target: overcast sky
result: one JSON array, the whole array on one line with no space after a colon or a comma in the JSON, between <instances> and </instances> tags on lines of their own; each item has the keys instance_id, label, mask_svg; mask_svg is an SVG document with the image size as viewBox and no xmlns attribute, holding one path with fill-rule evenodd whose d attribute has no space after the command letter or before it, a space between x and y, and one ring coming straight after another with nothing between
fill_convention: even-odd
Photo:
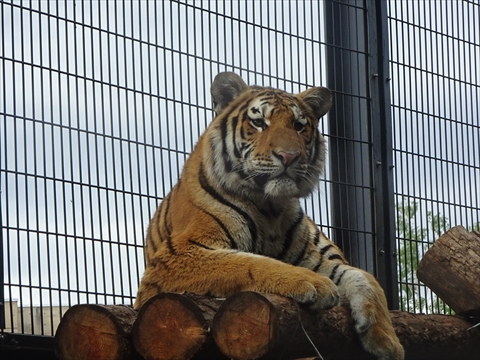
<instances>
[{"instance_id":1,"label":"overcast sky","mask_svg":"<svg viewBox=\"0 0 480 360\"><path fill-rule=\"evenodd\" d=\"M132 302L143 270L143 240L149 220L160 200L176 182L186 157L213 116L209 88L212 78L220 71L242 68L241 74L247 82L277 87L296 93L309 86L326 85L324 16L322 2L190 2L186 5L180 2L18 2L1 4L0 88L1 204L5 265L5 297L20 299L22 304L56 304ZM480 177L479 72L480 45L479 6L468 2L390 2L392 112L394 131L395 188L398 196L408 194L421 203L421 217L429 211L440 212L466 227L480 220L480 197L478 182ZM330 225L329 169L317 192L304 203L307 211L318 224ZM329 135L325 119L320 130Z\"/></svg>"}]
</instances>

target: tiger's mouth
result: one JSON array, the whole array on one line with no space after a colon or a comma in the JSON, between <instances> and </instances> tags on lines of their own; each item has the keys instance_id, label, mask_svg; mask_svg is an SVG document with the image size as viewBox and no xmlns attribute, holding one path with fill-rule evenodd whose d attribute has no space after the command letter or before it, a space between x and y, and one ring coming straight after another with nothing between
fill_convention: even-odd
<instances>
[{"instance_id":1,"label":"tiger's mouth","mask_svg":"<svg viewBox=\"0 0 480 360\"><path fill-rule=\"evenodd\" d=\"M253 179L258 188L263 188L268 181L270 180L270 176L267 174L264 174L256 176Z\"/></svg>"},{"instance_id":2,"label":"tiger's mouth","mask_svg":"<svg viewBox=\"0 0 480 360\"><path fill-rule=\"evenodd\" d=\"M280 174L273 177L271 177L271 174L262 174L255 177L253 179L255 183L259 188L263 188L267 183L268 182L273 180L282 181L288 180L292 181L296 181L285 171Z\"/></svg>"}]
</instances>

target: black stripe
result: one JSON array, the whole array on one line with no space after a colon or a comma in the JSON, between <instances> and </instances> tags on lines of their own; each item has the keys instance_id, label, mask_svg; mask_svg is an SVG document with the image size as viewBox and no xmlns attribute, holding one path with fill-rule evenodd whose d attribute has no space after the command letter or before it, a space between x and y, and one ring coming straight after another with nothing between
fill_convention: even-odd
<instances>
[{"instance_id":1,"label":"black stripe","mask_svg":"<svg viewBox=\"0 0 480 360\"><path fill-rule=\"evenodd\" d=\"M323 262L323 258L321 257L318 263L312 270L313 272L317 272L320 267L321 266Z\"/></svg>"},{"instance_id":2,"label":"black stripe","mask_svg":"<svg viewBox=\"0 0 480 360\"><path fill-rule=\"evenodd\" d=\"M152 248L153 252L156 253L158 249L154 241L152 236L149 236L147 239L147 245ZM158 238L161 239L161 237Z\"/></svg>"},{"instance_id":3,"label":"black stripe","mask_svg":"<svg viewBox=\"0 0 480 360\"><path fill-rule=\"evenodd\" d=\"M249 101L246 101L239 109L238 108L239 112L241 112L248 108L250 104L254 98L250 99L247 100Z\"/></svg>"},{"instance_id":4,"label":"black stripe","mask_svg":"<svg viewBox=\"0 0 480 360\"><path fill-rule=\"evenodd\" d=\"M224 165L226 172L231 172L232 170L232 162L229 155L227 147L227 133L228 117L226 116L222 119L220 127L222 138L222 154L223 152Z\"/></svg>"},{"instance_id":5,"label":"black stripe","mask_svg":"<svg viewBox=\"0 0 480 360\"><path fill-rule=\"evenodd\" d=\"M261 94L258 94L258 97L265 96L260 99L260 101L262 102L262 106L265 103L269 103L273 100L275 100L275 92L273 91L268 91L268 90Z\"/></svg>"},{"instance_id":6,"label":"black stripe","mask_svg":"<svg viewBox=\"0 0 480 360\"><path fill-rule=\"evenodd\" d=\"M248 145L248 142L244 141L242 141L239 149L239 150L242 154L247 147Z\"/></svg>"},{"instance_id":7,"label":"black stripe","mask_svg":"<svg viewBox=\"0 0 480 360\"><path fill-rule=\"evenodd\" d=\"M161 220L159 219L157 219L156 225L157 235L159 239L163 242L164 238L162 235L162 231ZM160 218L160 214L161 216L160 212L158 217Z\"/></svg>"},{"instance_id":8,"label":"black stripe","mask_svg":"<svg viewBox=\"0 0 480 360\"><path fill-rule=\"evenodd\" d=\"M320 231L317 227L316 230L315 236L313 240L313 243L315 247L318 245L320 236Z\"/></svg>"},{"instance_id":9,"label":"black stripe","mask_svg":"<svg viewBox=\"0 0 480 360\"><path fill-rule=\"evenodd\" d=\"M296 266L304 259L306 251L310 243L307 239L307 242L306 240L304 246L301 251L292 263L292 265Z\"/></svg>"},{"instance_id":10,"label":"black stripe","mask_svg":"<svg viewBox=\"0 0 480 360\"><path fill-rule=\"evenodd\" d=\"M294 222L287 231L285 237L282 248L282 252L278 255L277 259L284 259L284 258L287 254L290 248L294 238L294 233L297 228L302 222L304 219L304 214L302 209L300 207L300 210L297 217Z\"/></svg>"},{"instance_id":11,"label":"black stripe","mask_svg":"<svg viewBox=\"0 0 480 360\"><path fill-rule=\"evenodd\" d=\"M163 223L167 232L167 236L170 234L171 230L171 224L169 225L167 221L167 217L169 212L170 201L171 195L170 192L164 199L162 203L162 208L164 203L165 204L165 208L164 215L162 223Z\"/></svg>"},{"instance_id":12,"label":"black stripe","mask_svg":"<svg viewBox=\"0 0 480 360\"><path fill-rule=\"evenodd\" d=\"M282 210L276 207L272 202L267 199L262 203L261 204L253 202L253 204L257 209L260 213L266 217L278 218L281 214Z\"/></svg>"},{"instance_id":13,"label":"black stripe","mask_svg":"<svg viewBox=\"0 0 480 360\"><path fill-rule=\"evenodd\" d=\"M328 256L329 261L330 260L338 259L343 261L344 260L342 256L338 254L334 254L330 256Z\"/></svg>"},{"instance_id":14,"label":"black stripe","mask_svg":"<svg viewBox=\"0 0 480 360\"><path fill-rule=\"evenodd\" d=\"M330 249L335 245L331 244L328 244L330 245L327 245L321 249L320 250L320 254L323 255Z\"/></svg>"},{"instance_id":15,"label":"black stripe","mask_svg":"<svg viewBox=\"0 0 480 360\"><path fill-rule=\"evenodd\" d=\"M231 132L232 130L232 139L234 150L234 156L238 159L240 159L241 155L236 143L236 129L238 122L238 116L236 116L232 118L232 127Z\"/></svg>"},{"instance_id":16,"label":"black stripe","mask_svg":"<svg viewBox=\"0 0 480 360\"><path fill-rule=\"evenodd\" d=\"M311 152L311 159L309 159L310 164L314 164L316 163L321 152L320 151L320 134L317 129L316 131L315 129L316 133L314 148L314 151ZM313 157L312 155L313 153Z\"/></svg>"},{"instance_id":17,"label":"black stripe","mask_svg":"<svg viewBox=\"0 0 480 360\"><path fill-rule=\"evenodd\" d=\"M311 164L315 164L317 159L316 155L318 152L315 144L312 148L313 149L308 149L308 146L305 147L307 147L308 157L308 163Z\"/></svg>"},{"instance_id":18,"label":"black stripe","mask_svg":"<svg viewBox=\"0 0 480 360\"><path fill-rule=\"evenodd\" d=\"M226 235L229 240L230 244L231 249L238 249L238 247L235 241L227 228L223 222L217 217L203 208L197 205L192 203L193 205L201 211L210 216L222 229Z\"/></svg>"},{"instance_id":19,"label":"black stripe","mask_svg":"<svg viewBox=\"0 0 480 360\"><path fill-rule=\"evenodd\" d=\"M340 283L344 275L347 271L351 270L352 269L348 269L348 268L344 270L335 282L335 286L336 285L338 286Z\"/></svg>"},{"instance_id":20,"label":"black stripe","mask_svg":"<svg viewBox=\"0 0 480 360\"><path fill-rule=\"evenodd\" d=\"M247 151L251 152L253 148L253 144L249 142L247 141L249 140L244 140L246 141L243 141L240 147L240 151L242 154L245 150L249 150ZM248 156L247 154L244 158ZM243 127L240 128L243 129Z\"/></svg>"},{"instance_id":21,"label":"black stripe","mask_svg":"<svg viewBox=\"0 0 480 360\"><path fill-rule=\"evenodd\" d=\"M168 235L166 239L167 245L168 248L171 254L175 254L176 252L174 248L173 247L172 240L170 235Z\"/></svg>"},{"instance_id":22,"label":"black stripe","mask_svg":"<svg viewBox=\"0 0 480 360\"><path fill-rule=\"evenodd\" d=\"M154 230L153 229L154 226L159 240L160 240L161 242L162 238L159 225L159 218L161 213L161 209L163 202L157 210L149 226L149 228L147 232L147 247L152 247L154 253L158 250L158 249L155 243L151 234Z\"/></svg>"},{"instance_id":23,"label":"black stripe","mask_svg":"<svg viewBox=\"0 0 480 360\"><path fill-rule=\"evenodd\" d=\"M200 166L199 177L199 181L202 188L205 191L216 200L226 206L231 208L242 216L245 220L249 229L251 235L252 241L252 248L255 249L257 240L257 231L255 223L249 215L244 211L237 206L224 199L209 183L204 171L203 162Z\"/></svg>"},{"instance_id":24,"label":"black stripe","mask_svg":"<svg viewBox=\"0 0 480 360\"><path fill-rule=\"evenodd\" d=\"M338 269L340 265L341 264L337 264L332 270L331 274L330 274L329 278L333 281L333 280Z\"/></svg>"},{"instance_id":25,"label":"black stripe","mask_svg":"<svg viewBox=\"0 0 480 360\"><path fill-rule=\"evenodd\" d=\"M203 248L209 250L214 250L214 249L198 242L194 240L190 239L188 240L190 243Z\"/></svg>"},{"instance_id":26,"label":"black stripe","mask_svg":"<svg viewBox=\"0 0 480 360\"><path fill-rule=\"evenodd\" d=\"M172 228L171 222L169 222L167 216L168 218L169 213L170 201L171 194L170 192L164 200L165 202L166 200L166 205L163 221L164 227L165 225L166 235L166 240L167 246L171 254L175 254L176 252L174 248L173 247L171 236Z\"/></svg>"},{"instance_id":27,"label":"black stripe","mask_svg":"<svg viewBox=\"0 0 480 360\"><path fill-rule=\"evenodd\" d=\"M243 124L240 128L240 136L242 140L244 140L249 141L246 138L245 134L245 130L243 126ZM248 118L249 117L245 114L244 113L244 118Z\"/></svg>"},{"instance_id":28,"label":"black stripe","mask_svg":"<svg viewBox=\"0 0 480 360\"><path fill-rule=\"evenodd\" d=\"M148 266L153 267L157 267L155 266L160 265L165 268L168 269L168 266L166 262L157 257L152 259L151 260L148 265Z\"/></svg>"},{"instance_id":29,"label":"black stripe","mask_svg":"<svg viewBox=\"0 0 480 360\"><path fill-rule=\"evenodd\" d=\"M248 158L253 150L253 146L250 146L250 147L246 152L244 155L244 159Z\"/></svg>"},{"instance_id":30,"label":"black stripe","mask_svg":"<svg viewBox=\"0 0 480 360\"><path fill-rule=\"evenodd\" d=\"M242 170L241 169L238 173L239 175L242 179L246 179L248 176L249 175Z\"/></svg>"},{"instance_id":31,"label":"black stripe","mask_svg":"<svg viewBox=\"0 0 480 360\"><path fill-rule=\"evenodd\" d=\"M238 109L239 113L243 111L249 107L251 102L252 102L252 99L250 99ZM245 131L243 127L244 126L240 126L240 137L244 140L246 140L245 135ZM248 113L249 112L245 111L242 116L242 123L246 120L250 120L249 116L248 118ZM236 120L238 121L238 116L236 116ZM236 123L235 126L236 128Z\"/></svg>"}]
</instances>

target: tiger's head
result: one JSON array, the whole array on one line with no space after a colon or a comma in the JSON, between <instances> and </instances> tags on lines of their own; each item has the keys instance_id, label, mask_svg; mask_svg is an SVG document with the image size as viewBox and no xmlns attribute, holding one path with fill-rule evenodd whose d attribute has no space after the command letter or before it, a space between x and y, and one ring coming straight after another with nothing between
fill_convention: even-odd
<instances>
[{"instance_id":1,"label":"tiger's head","mask_svg":"<svg viewBox=\"0 0 480 360\"><path fill-rule=\"evenodd\" d=\"M212 85L211 90L216 117L211 126L210 143L214 154L211 160L213 171L218 182L226 189L249 196L259 196L263 198L276 199L307 197L316 187L325 165L325 141L318 129L319 120L330 109L332 101L330 91L322 87L311 88L297 95L292 95L280 90L256 86L249 86L236 74L229 72L217 74Z\"/></svg>"}]
</instances>

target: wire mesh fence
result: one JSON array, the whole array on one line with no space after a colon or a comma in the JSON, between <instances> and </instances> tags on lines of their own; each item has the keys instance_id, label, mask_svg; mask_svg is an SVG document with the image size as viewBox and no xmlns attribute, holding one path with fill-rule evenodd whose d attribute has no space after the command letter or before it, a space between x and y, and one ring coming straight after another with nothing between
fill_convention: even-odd
<instances>
[{"instance_id":1,"label":"wire mesh fence","mask_svg":"<svg viewBox=\"0 0 480 360\"><path fill-rule=\"evenodd\" d=\"M480 168L480 115L478 106L480 98L480 68L478 62L480 54L480 3L471 1L444 1L440 2L420 1L413 2L391 1L389 5L390 47L392 105L395 169L395 198L397 213L397 240L399 255L399 292L401 309L418 312L450 312L449 308L416 279L416 268L424 253L439 236L451 226L461 225L469 229L480 227L480 194L479 190Z\"/></svg>"},{"instance_id":2,"label":"wire mesh fence","mask_svg":"<svg viewBox=\"0 0 480 360\"><path fill-rule=\"evenodd\" d=\"M51 335L65 310L76 303L132 303L143 271L143 241L146 228L155 208L176 182L185 159L212 117L209 87L215 74L226 69L238 71L249 83L276 86L295 93L311 85L325 83L324 68L313 66L314 59L321 59L324 51L323 30L313 16L321 16L322 7L317 3L195 2L5 2L1 6L2 56L1 130L2 236L4 255L4 295L10 306L6 312L6 329L15 332ZM323 196L309 199L305 204L317 222L328 207ZM297 64L307 62L307 57L312 66L303 68ZM275 53L292 54L279 60ZM270 48L270 57L262 48Z\"/></svg>"},{"instance_id":3,"label":"wire mesh fence","mask_svg":"<svg viewBox=\"0 0 480 360\"><path fill-rule=\"evenodd\" d=\"M322 120L321 131L330 142L330 163L316 193L303 203L307 213L340 245L344 237L353 239L344 245L352 262L377 273L374 163L370 107L372 100L368 69L372 49L360 31L368 20L367 1L322 2L311 1L2 1L0 7L0 149L1 225L6 332L52 335L62 314L75 303L132 304L144 268L143 241L148 223L157 205L178 180L184 161L213 116L209 89L212 79L219 71L235 71L249 83L275 87L294 93L315 85L330 85L336 100L333 116ZM421 3L410 5L389 2L392 111L397 209L407 209L416 201L418 210L407 222L407 229L426 229L430 237L422 239L397 231L401 305L411 311L422 311L438 301L418 284L414 276L415 261L421 257L442 215L452 223L470 226L479 221L480 196L474 185L479 175L478 68L474 61L479 55L478 5L469 2L438 5ZM354 85L343 88L331 86L333 68L343 71ZM433 54L455 49L463 58L441 66ZM332 44L330 35L342 27L349 30L348 42ZM343 117L345 108L355 109L358 120ZM360 128L356 134L341 131L347 123ZM459 18L470 18L468 30L463 31ZM443 17L453 22L452 28L440 28ZM336 213L334 204L349 208L348 213ZM335 7L350 15L350 20L338 16ZM362 153L360 164L347 155ZM414 43L406 57L405 41ZM337 177L339 171L359 176ZM351 243L361 243L362 251L355 250ZM337 58L327 57L336 50ZM415 13L425 14L410 18Z\"/></svg>"}]
</instances>

